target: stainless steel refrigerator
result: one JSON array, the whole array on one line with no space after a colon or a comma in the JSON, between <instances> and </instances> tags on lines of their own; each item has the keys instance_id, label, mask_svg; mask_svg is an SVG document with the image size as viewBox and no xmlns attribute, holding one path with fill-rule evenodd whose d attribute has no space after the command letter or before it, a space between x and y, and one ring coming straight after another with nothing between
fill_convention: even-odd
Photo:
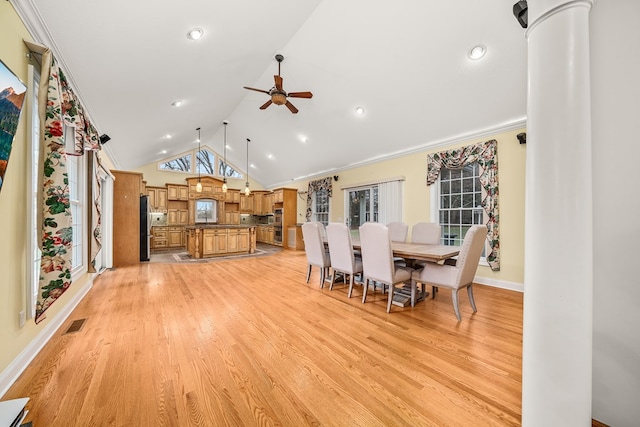
<instances>
[{"instance_id":1,"label":"stainless steel refrigerator","mask_svg":"<svg viewBox=\"0 0 640 427\"><path fill-rule=\"evenodd\" d=\"M150 250L151 228L152 224L151 219L151 214L149 202L147 195L141 195L140 198L140 261L150 261Z\"/></svg>"}]
</instances>

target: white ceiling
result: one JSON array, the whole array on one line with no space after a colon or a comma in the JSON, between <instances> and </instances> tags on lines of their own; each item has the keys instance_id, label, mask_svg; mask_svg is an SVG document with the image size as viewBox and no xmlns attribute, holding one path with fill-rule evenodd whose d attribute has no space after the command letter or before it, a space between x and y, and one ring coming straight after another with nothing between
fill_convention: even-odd
<instances>
[{"instance_id":1,"label":"white ceiling","mask_svg":"<svg viewBox=\"0 0 640 427\"><path fill-rule=\"evenodd\" d=\"M228 161L243 170L246 165L246 138L250 138L249 161L255 165L249 175L266 187L285 185L297 178L326 175L354 165L497 128L522 125L526 112L526 39L511 10L515 0L400 0L392 2L377 0L182 0L122 0L100 1L72 0L11 0L37 41L52 46L99 131L112 137L105 147L119 169L130 170L194 148L197 127L201 127L202 143L221 153L223 142L223 120L227 120ZM264 111L258 107L268 100L267 94L245 90L243 85L270 90L277 70L276 52L284 55L281 71L286 92L312 91L313 99L290 99L300 112L294 115L284 106L272 105ZM489 49L483 59L471 62L466 53L479 42ZM196 42L185 36L192 27L204 28L205 36ZM367 109L364 118L354 115L356 105ZM182 108L171 107L172 101L185 100ZM302 144L298 135L308 135L309 141ZM169 140L163 137L168 133L175 135Z\"/></svg>"}]
</instances>

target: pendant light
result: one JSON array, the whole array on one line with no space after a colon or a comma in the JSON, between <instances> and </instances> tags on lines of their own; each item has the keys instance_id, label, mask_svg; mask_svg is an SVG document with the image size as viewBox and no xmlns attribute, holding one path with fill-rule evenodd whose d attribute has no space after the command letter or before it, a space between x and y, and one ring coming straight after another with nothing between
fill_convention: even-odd
<instances>
[{"instance_id":1,"label":"pendant light","mask_svg":"<svg viewBox=\"0 0 640 427\"><path fill-rule=\"evenodd\" d=\"M196 129L198 132L198 140L197 138L198 146L198 151L196 154L196 167L198 171L198 181L196 185L196 192L201 193L202 191L201 175L200 170L199 163L198 165L199 159L201 146L200 145L201 140L200 135L200 131L200 127Z\"/></svg>"},{"instance_id":2,"label":"pendant light","mask_svg":"<svg viewBox=\"0 0 640 427\"><path fill-rule=\"evenodd\" d=\"M249 180L249 145L250 139L248 138L246 139L247 143L247 148L246 152L247 160L246 166L247 164L246 171L246 185L244 191L245 195L248 196L250 195Z\"/></svg>"},{"instance_id":3,"label":"pendant light","mask_svg":"<svg viewBox=\"0 0 640 427\"><path fill-rule=\"evenodd\" d=\"M223 182L222 189L223 193L226 193L228 189L226 175L227 177L227 162L226 157L227 135L227 129L228 121L224 120L226 121L223 121L224 129L224 145L223 149L224 155L224 161L223 178Z\"/></svg>"}]
</instances>

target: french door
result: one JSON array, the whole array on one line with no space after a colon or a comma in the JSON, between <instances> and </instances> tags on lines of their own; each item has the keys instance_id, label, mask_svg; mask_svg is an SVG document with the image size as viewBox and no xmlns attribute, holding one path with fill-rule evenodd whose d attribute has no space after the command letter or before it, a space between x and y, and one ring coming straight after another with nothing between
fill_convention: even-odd
<instances>
[{"instance_id":1,"label":"french door","mask_svg":"<svg viewBox=\"0 0 640 427\"><path fill-rule=\"evenodd\" d=\"M359 227L366 222L378 222L378 186L374 185L367 187L363 187L351 189L345 193L345 213L346 223L350 228L352 235L357 236L359 233Z\"/></svg>"}]
</instances>

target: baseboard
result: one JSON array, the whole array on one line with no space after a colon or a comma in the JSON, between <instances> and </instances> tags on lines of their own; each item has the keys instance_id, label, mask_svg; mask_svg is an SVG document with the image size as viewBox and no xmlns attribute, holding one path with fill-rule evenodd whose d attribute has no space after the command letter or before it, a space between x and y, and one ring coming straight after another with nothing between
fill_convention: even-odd
<instances>
[{"instance_id":1,"label":"baseboard","mask_svg":"<svg viewBox=\"0 0 640 427\"><path fill-rule=\"evenodd\" d=\"M93 285L93 275L62 310L58 312L36 336L10 364L0 375L0 398L3 397L8 390L50 339L62 325Z\"/></svg>"},{"instance_id":2,"label":"baseboard","mask_svg":"<svg viewBox=\"0 0 640 427\"><path fill-rule=\"evenodd\" d=\"M499 280L492 279L484 277L480 277L476 276L473 281L475 283L494 287L521 292L524 292L524 287L522 283L518 283Z\"/></svg>"}]
</instances>

